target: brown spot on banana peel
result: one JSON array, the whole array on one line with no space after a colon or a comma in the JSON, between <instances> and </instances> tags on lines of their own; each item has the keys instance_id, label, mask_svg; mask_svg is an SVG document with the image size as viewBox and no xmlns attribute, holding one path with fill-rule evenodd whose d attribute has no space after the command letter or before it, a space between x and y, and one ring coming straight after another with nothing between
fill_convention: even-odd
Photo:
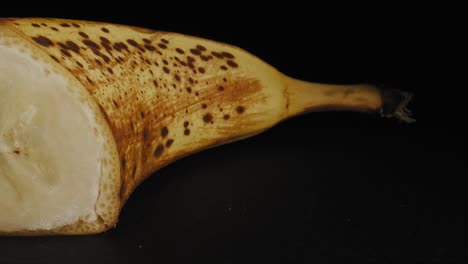
<instances>
[{"instance_id":1,"label":"brown spot on banana peel","mask_svg":"<svg viewBox=\"0 0 468 264\"><path fill-rule=\"evenodd\" d=\"M170 148L174 142L174 140L173 139L169 139L168 141L167 139L165 146L166 148Z\"/></svg>"},{"instance_id":2,"label":"brown spot on banana peel","mask_svg":"<svg viewBox=\"0 0 468 264\"><path fill-rule=\"evenodd\" d=\"M229 60L228 59L227 64L233 68L237 68L238 66L239 65L235 62L231 60Z\"/></svg>"},{"instance_id":3,"label":"brown spot on banana peel","mask_svg":"<svg viewBox=\"0 0 468 264\"><path fill-rule=\"evenodd\" d=\"M121 42L115 42L113 45L113 47L116 51L121 52L124 50L128 52L129 51L128 47L125 43Z\"/></svg>"},{"instance_id":4,"label":"brown spot on banana peel","mask_svg":"<svg viewBox=\"0 0 468 264\"><path fill-rule=\"evenodd\" d=\"M82 32L78 32L78 34L82 37L86 39L90 38L89 37L86 33Z\"/></svg>"},{"instance_id":5,"label":"brown spot on banana peel","mask_svg":"<svg viewBox=\"0 0 468 264\"><path fill-rule=\"evenodd\" d=\"M79 53L80 52L80 48L77 44L72 41L68 41L64 44L66 44L66 48L69 50L71 50L76 53Z\"/></svg>"},{"instance_id":6,"label":"brown spot on banana peel","mask_svg":"<svg viewBox=\"0 0 468 264\"><path fill-rule=\"evenodd\" d=\"M211 123L213 122L213 118L212 114L208 113L204 115L203 116L203 121L206 123Z\"/></svg>"},{"instance_id":7,"label":"brown spot on banana peel","mask_svg":"<svg viewBox=\"0 0 468 264\"><path fill-rule=\"evenodd\" d=\"M245 112L245 107L243 106L237 106L236 108L236 112L239 114L241 114Z\"/></svg>"},{"instance_id":8,"label":"brown spot on banana peel","mask_svg":"<svg viewBox=\"0 0 468 264\"><path fill-rule=\"evenodd\" d=\"M51 40L46 37L42 36L39 36L31 38L37 43L40 45L41 45L45 47L49 47L54 45L54 44Z\"/></svg>"},{"instance_id":9,"label":"brown spot on banana peel","mask_svg":"<svg viewBox=\"0 0 468 264\"><path fill-rule=\"evenodd\" d=\"M158 158L163 154L164 150L164 146L161 144L159 144L156 148L154 152L154 156L157 158Z\"/></svg>"},{"instance_id":10,"label":"brown spot on banana peel","mask_svg":"<svg viewBox=\"0 0 468 264\"><path fill-rule=\"evenodd\" d=\"M155 47L149 44L145 44L144 46L146 50L147 49L149 51L154 51L157 49Z\"/></svg>"},{"instance_id":11,"label":"brown spot on banana peel","mask_svg":"<svg viewBox=\"0 0 468 264\"><path fill-rule=\"evenodd\" d=\"M169 133L169 131L167 127L162 127L161 130L161 135L163 138L167 137L167 136Z\"/></svg>"}]
</instances>

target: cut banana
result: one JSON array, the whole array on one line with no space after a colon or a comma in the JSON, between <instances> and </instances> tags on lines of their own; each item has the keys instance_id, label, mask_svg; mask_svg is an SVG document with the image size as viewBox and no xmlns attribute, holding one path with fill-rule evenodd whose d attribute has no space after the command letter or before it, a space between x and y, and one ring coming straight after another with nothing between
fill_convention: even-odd
<instances>
[{"instance_id":1,"label":"cut banana","mask_svg":"<svg viewBox=\"0 0 468 264\"><path fill-rule=\"evenodd\" d=\"M405 108L410 95L396 91L385 91L371 85L328 85L300 81L286 76L253 55L237 47L204 39L178 34L112 24L70 20L26 18L22 19L0 19L0 234L13 235L89 234L102 232L116 225L120 211L136 187L155 171L179 159L203 150L256 135L286 119L311 111L342 110L376 112L386 117L395 117L407 122L412 121Z\"/></svg>"}]
</instances>

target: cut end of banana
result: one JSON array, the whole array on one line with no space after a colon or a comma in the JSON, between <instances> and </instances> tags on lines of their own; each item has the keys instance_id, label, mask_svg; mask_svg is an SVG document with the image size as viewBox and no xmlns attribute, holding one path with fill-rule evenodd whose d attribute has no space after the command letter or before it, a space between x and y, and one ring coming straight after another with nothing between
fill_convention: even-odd
<instances>
[{"instance_id":1,"label":"cut end of banana","mask_svg":"<svg viewBox=\"0 0 468 264\"><path fill-rule=\"evenodd\" d=\"M93 222L99 218L96 207L100 192L99 188L102 171L102 161L104 153L104 141L102 135L99 135L95 119L90 108L83 101L78 93L69 88L69 83L67 79L53 71L51 66L40 59L35 58L23 49L13 45L2 44L0 40L0 115L0 213L0 232L22 232L59 229L80 222Z\"/></svg>"}]
</instances>

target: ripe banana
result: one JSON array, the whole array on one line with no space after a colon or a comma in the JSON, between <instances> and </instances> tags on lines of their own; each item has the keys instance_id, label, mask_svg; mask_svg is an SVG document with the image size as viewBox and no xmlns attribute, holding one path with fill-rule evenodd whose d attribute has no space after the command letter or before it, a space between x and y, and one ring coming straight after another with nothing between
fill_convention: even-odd
<instances>
[{"instance_id":1,"label":"ripe banana","mask_svg":"<svg viewBox=\"0 0 468 264\"><path fill-rule=\"evenodd\" d=\"M394 116L404 121L412 121L404 107L410 97L406 93L395 91L382 91L373 85L330 85L305 82L287 77L253 55L236 47L195 37L114 24L68 20L27 18L21 19L0 19L0 235L19 235L89 234L102 232L116 225L121 208L134 190L145 178L162 167L183 157L205 149L255 135L288 118L310 111L339 109L343 110L379 112L385 116Z\"/></svg>"}]
</instances>

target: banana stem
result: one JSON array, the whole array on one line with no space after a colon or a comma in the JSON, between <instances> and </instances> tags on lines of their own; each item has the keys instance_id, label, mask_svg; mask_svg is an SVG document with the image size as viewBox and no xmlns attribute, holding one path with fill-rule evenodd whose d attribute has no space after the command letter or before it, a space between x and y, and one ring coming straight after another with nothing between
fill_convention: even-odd
<instances>
[{"instance_id":1,"label":"banana stem","mask_svg":"<svg viewBox=\"0 0 468 264\"><path fill-rule=\"evenodd\" d=\"M346 85L324 84L307 82L291 78L286 78L286 91L288 99L287 108L287 118L302 114L309 112L322 111L341 111L374 112L379 113L382 117L395 118L403 122L410 123L416 120L410 117L411 113L406 107L412 98L412 94L394 89L384 89L373 85L365 84Z\"/></svg>"}]
</instances>

